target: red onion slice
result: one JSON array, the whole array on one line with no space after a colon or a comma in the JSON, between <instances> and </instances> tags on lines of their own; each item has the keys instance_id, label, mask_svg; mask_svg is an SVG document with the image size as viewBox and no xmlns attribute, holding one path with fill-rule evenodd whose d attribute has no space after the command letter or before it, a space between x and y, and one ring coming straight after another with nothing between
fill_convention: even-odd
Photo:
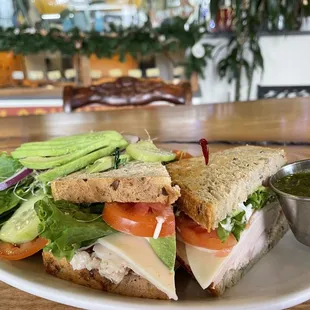
<instances>
[{"instance_id":1,"label":"red onion slice","mask_svg":"<svg viewBox=\"0 0 310 310\"><path fill-rule=\"evenodd\" d=\"M132 144L137 143L140 139L139 137L134 135L125 134L123 135L124 139L128 141L128 143Z\"/></svg>"},{"instance_id":2,"label":"red onion slice","mask_svg":"<svg viewBox=\"0 0 310 310\"><path fill-rule=\"evenodd\" d=\"M30 174L31 174L33 170L32 169L24 168L17 172L12 176L1 182L0 183L0 191L5 190L10 187L16 184L20 181L26 177Z\"/></svg>"}]
</instances>

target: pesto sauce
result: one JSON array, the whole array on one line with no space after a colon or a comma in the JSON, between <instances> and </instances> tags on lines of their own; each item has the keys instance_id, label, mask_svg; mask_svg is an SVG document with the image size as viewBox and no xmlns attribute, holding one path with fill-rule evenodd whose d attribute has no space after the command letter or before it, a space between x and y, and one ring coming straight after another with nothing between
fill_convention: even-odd
<instances>
[{"instance_id":1,"label":"pesto sauce","mask_svg":"<svg viewBox=\"0 0 310 310\"><path fill-rule=\"evenodd\" d=\"M293 195L306 197L310 197L310 172L302 172L300 173L299 173L288 175L279 179L275 182L275 187L284 192Z\"/></svg>"}]
</instances>

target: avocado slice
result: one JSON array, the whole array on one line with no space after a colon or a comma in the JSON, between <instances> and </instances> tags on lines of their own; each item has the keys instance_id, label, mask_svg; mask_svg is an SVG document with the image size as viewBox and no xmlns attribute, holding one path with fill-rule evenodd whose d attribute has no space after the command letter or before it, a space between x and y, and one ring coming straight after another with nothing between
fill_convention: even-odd
<instances>
[{"instance_id":1,"label":"avocado slice","mask_svg":"<svg viewBox=\"0 0 310 310\"><path fill-rule=\"evenodd\" d=\"M152 141L140 141L136 143L132 144L131 144L126 148L126 152L132 157L136 160L142 161L145 162L168 162L174 160L176 156L174 153L161 149L157 148L153 143Z\"/></svg>"},{"instance_id":2,"label":"avocado slice","mask_svg":"<svg viewBox=\"0 0 310 310\"><path fill-rule=\"evenodd\" d=\"M123 139L118 143L102 149L96 151L74 160L70 162L55 168L42 173L36 177L40 182L49 182L54 180L57 178L65 176L76 171L80 170L93 163L98 159L112 154L116 147L123 148L127 146L128 142Z\"/></svg>"},{"instance_id":3,"label":"avocado slice","mask_svg":"<svg viewBox=\"0 0 310 310\"><path fill-rule=\"evenodd\" d=\"M84 148L65 155L53 157L41 157L37 156L33 157L28 157L20 160L21 164L25 167L32 169L40 169L38 170L53 168L67 163L83 156L96 150L109 146L109 141L102 140L97 142L89 144Z\"/></svg>"},{"instance_id":4,"label":"avocado slice","mask_svg":"<svg viewBox=\"0 0 310 310\"><path fill-rule=\"evenodd\" d=\"M11 154L13 158L18 159L30 157L43 156L52 157L59 156L71 153L85 148L91 145L91 143L87 142L88 143L76 144L68 145L60 147L39 148L31 149L17 149L13 152Z\"/></svg>"},{"instance_id":5,"label":"avocado slice","mask_svg":"<svg viewBox=\"0 0 310 310\"><path fill-rule=\"evenodd\" d=\"M87 138L91 137L100 136L98 137L108 136L111 138L119 139L124 137L118 132L113 130L109 130L105 131L101 131L85 133L68 136L63 136L54 138L49 141L54 142L56 142L66 140L74 140L86 137Z\"/></svg>"},{"instance_id":6,"label":"avocado slice","mask_svg":"<svg viewBox=\"0 0 310 310\"><path fill-rule=\"evenodd\" d=\"M154 251L157 255L162 261L169 269L171 272L174 268L176 257L176 242L175 235L172 236L164 237L163 237L155 239L153 238L149 238L149 242Z\"/></svg>"},{"instance_id":7,"label":"avocado slice","mask_svg":"<svg viewBox=\"0 0 310 310\"><path fill-rule=\"evenodd\" d=\"M31 142L22 144L19 148L26 149L32 148L51 147L51 146L56 147L61 147L78 143L90 142L90 140L99 140L106 139L115 140L119 140L123 138L122 135L115 131L103 131L99 132L96 132L71 136L60 137L52 139L47 141L35 142Z\"/></svg>"},{"instance_id":8,"label":"avocado slice","mask_svg":"<svg viewBox=\"0 0 310 310\"><path fill-rule=\"evenodd\" d=\"M93 165L92 165L88 167L86 171L89 173L95 173L105 171L110 169L114 167L115 161L115 157L113 156L109 156L98 159ZM120 159L119 165L122 165L128 162L131 158L129 155L125 154L124 155L120 155L119 159Z\"/></svg>"},{"instance_id":9,"label":"avocado slice","mask_svg":"<svg viewBox=\"0 0 310 310\"><path fill-rule=\"evenodd\" d=\"M64 155L80 150L84 149L89 147L99 141L89 141L89 140L82 143L77 143L55 147L54 146L43 148L37 148L25 149L21 148L17 149L13 152L10 154L14 157L12 158L18 159L30 157L44 156L48 157L52 157ZM118 143L123 140L123 138L118 140L103 139L100 141L105 143L103 144L107 146L114 143Z\"/></svg>"}]
</instances>

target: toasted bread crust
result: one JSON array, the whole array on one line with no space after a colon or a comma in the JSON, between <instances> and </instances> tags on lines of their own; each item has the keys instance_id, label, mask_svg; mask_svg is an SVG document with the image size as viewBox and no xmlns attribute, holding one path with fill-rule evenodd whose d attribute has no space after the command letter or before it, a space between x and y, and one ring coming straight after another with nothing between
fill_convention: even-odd
<instances>
[{"instance_id":1,"label":"toasted bread crust","mask_svg":"<svg viewBox=\"0 0 310 310\"><path fill-rule=\"evenodd\" d=\"M167 165L167 169L170 174L173 183L179 185L181 189L181 196L177 203L179 209L183 211L198 223L210 231L218 227L218 223L237 208L238 203L246 201L247 197L255 191L265 180L278 171L280 167L286 163L286 157L284 151L280 149L274 149L255 146L242 146L211 154L209 164L205 165L204 157L197 157L183 160L173 163Z\"/></svg>"},{"instance_id":2,"label":"toasted bread crust","mask_svg":"<svg viewBox=\"0 0 310 310\"><path fill-rule=\"evenodd\" d=\"M169 299L167 295L158 289L147 280L133 273L129 273L119 284L114 284L109 280L101 276L97 270L88 271L87 269L77 270L73 270L71 264L64 258L58 261L50 252L43 252L43 261L46 272L56 277L76 283L87 287L121 295L132 297L139 297L143 298L167 300Z\"/></svg>"},{"instance_id":3,"label":"toasted bread crust","mask_svg":"<svg viewBox=\"0 0 310 310\"><path fill-rule=\"evenodd\" d=\"M172 186L170 177L165 167L160 163L152 163L132 162L118 169L100 173L88 174L84 172L75 173L63 178L54 181L51 185L53 196L55 200L65 200L76 203L116 202L147 202L160 203L169 205L175 202L180 195L180 190L178 186Z\"/></svg>"}]
</instances>

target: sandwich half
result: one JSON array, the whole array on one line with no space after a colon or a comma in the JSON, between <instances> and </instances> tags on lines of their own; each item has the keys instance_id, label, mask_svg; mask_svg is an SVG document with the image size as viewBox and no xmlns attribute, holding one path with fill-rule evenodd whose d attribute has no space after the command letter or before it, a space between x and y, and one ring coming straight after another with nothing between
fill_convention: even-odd
<instances>
[{"instance_id":1,"label":"sandwich half","mask_svg":"<svg viewBox=\"0 0 310 310\"><path fill-rule=\"evenodd\" d=\"M213 295L218 296L223 294L225 289L235 285L244 274L279 241L288 229L288 225L275 196L267 186L267 179L279 170L286 162L286 156L283 150L251 146L241 146L212 154L207 166L203 157L192 158L168 164L167 168L173 182L181 188L181 196L177 202L176 224L177 228L177 258L187 271L193 275L203 289L207 289Z\"/></svg>"},{"instance_id":2,"label":"sandwich half","mask_svg":"<svg viewBox=\"0 0 310 310\"><path fill-rule=\"evenodd\" d=\"M83 172L78 172L56 180L51 183L52 194L54 199L40 201L36 207L39 217L45 228L43 236L50 241L43 252L43 259L46 271L54 276L93 288L113 293L129 296L158 299L177 299L174 280L174 268L176 253L175 220L171 204L175 202L181 194L178 186L172 186L170 177L165 167L160 162L148 163L133 161L115 170L90 174ZM99 215L93 214L89 217L89 211L84 211L84 215L78 215L81 210L91 210L99 209ZM67 228L71 225L72 231L65 236ZM58 229L58 233L54 233L53 226ZM66 219L70 215L75 218ZM60 233L63 226L64 232Z\"/></svg>"},{"instance_id":3,"label":"sandwich half","mask_svg":"<svg viewBox=\"0 0 310 310\"><path fill-rule=\"evenodd\" d=\"M29 257L43 249L43 259L46 271L54 276L87 286L122 295L146 298L169 299L178 299L175 291L174 272L176 254L175 216L171 206L180 196L179 186L172 186L170 177L163 163L175 160L176 154L156 147L151 140L140 140L135 136L123 136L115 131L102 131L55 138L48 141L24 143L10 155L0 154L0 248L0 259L19 260Z\"/></svg>"}]
</instances>

